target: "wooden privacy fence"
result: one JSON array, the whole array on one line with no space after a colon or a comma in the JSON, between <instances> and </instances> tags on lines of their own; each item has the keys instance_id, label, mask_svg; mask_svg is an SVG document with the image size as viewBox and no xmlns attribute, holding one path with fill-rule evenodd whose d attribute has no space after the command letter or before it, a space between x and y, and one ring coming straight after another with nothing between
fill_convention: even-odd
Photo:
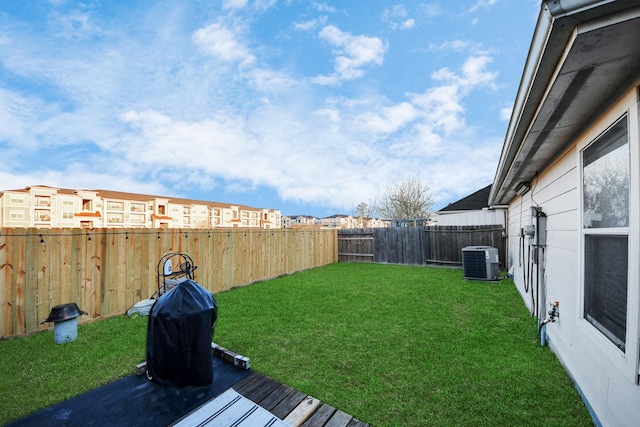
<instances>
[{"instance_id":1,"label":"wooden privacy fence","mask_svg":"<svg viewBox=\"0 0 640 427\"><path fill-rule=\"evenodd\" d=\"M186 252L196 265L195 280L213 293L286 274L337 262L337 242L335 230L310 230L180 229L5 229L0 229L0 337L20 335L53 326L41 323L48 315L53 306L73 302L89 314L81 317L80 321L124 313L136 302L151 297L158 289L158 263L163 254L170 252Z\"/></svg>"},{"instance_id":2,"label":"wooden privacy fence","mask_svg":"<svg viewBox=\"0 0 640 427\"><path fill-rule=\"evenodd\" d=\"M500 264L502 269L506 264L504 259L505 249L504 227L500 225L490 225L486 226L436 226L414 227L400 227L365 229L347 229L338 231L338 261L366 262L421 265L431 264L462 265L462 248L469 246L489 246L496 247L500 256Z\"/></svg>"}]
</instances>

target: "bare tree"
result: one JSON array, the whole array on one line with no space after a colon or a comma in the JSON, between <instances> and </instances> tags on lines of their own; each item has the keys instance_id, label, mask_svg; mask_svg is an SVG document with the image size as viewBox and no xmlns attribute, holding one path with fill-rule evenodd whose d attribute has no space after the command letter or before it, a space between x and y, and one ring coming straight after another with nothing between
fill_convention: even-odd
<instances>
[{"instance_id":1,"label":"bare tree","mask_svg":"<svg viewBox=\"0 0 640 427\"><path fill-rule=\"evenodd\" d=\"M372 207L368 204L364 202L360 202L356 207L356 215L358 219L359 223L359 225L362 229L364 227L365 219L369 219L371 217L372 211Z\"/></svg>"},{"instance_id":2,"label":"bare tree","mask_svg":"<svg viewBox=\"0 0 640 427\"><path fill-rule=\"evenodd\" d=\"M381 196L376 200L375 209L383 219L392 220L417 219L429 219L432 213L432 209L434 202L428 186L419 179L415 178L410 178L394 183L387 187Z\"/></svg>"}]
</instances>

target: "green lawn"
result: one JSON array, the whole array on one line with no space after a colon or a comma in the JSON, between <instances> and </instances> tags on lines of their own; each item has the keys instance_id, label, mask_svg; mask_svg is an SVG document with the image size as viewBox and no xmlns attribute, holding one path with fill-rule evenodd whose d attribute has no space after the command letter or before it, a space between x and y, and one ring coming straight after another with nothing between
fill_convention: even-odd
<instances>
[{"instance_id":1,"label":"green lawn","mask_svg":"<svg viewBox=\"0 0 640 427\"><path fill-rule=\"evenodd\" d=\"M214 339L218 344L249 357L253 368L376 426L514 426L587 426L593 424L570 379L548 347L539 347L536 322L529 314L510 280L494 283L463 280L461 269L365 264L338 263L218 294L219 318ZM80 326L76 342L56 346L51 332L0 342L0 394L0 424L131 373L135 365L144 359L146 318L132 319L123 316Z\"/></svg>"}]
</instances>

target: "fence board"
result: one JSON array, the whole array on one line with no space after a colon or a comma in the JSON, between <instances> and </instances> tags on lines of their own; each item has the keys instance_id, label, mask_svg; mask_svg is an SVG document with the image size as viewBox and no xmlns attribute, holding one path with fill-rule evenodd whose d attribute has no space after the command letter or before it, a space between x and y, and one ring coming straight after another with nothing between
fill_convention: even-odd
<instances>
[{"instance_id":1,"label":"fence board","mask_svg":"<svg viewBox=\"0 0 640 427\"><path fill-rule=\"evenodd\" d=\"M17 284L18 324L19 328L35 328L37 324L37 307L41 304L46 304L49 299L49 290L47 285L48 273L46 267L38 267L43 265L43 261L46 250L46 241L41 233L34 230L33 237L26 245L26 250L20 260L19 274ZM28 262L29 257L37 262ZM37 299L40 294L41 300Z\"/></svg>"},{"instance_id":2,"label":"fence board","mask_svg":"<svg viewBox=\"0 0 640 427\"><path fill-rule=\"evenodd\" d=\"M11 324L10 313L11 315L11 288L8 286L3 286L0 290L0 308L2 311L2 316L0 316L0 334L4 335L10 335L10 330L8 330ZM9 239L9 235L0 235L0 279L5 283L11 283L12 272L13 268L8 262L10 258L8 253L9 249L8 241Z\"/></svg>"},{"instance_id":3,"label":"fence board","mask_svg":"<svg viewBox=\"0 0 640 427\"><path fill-rule=\"evenodd\" d=\"M80 317L81 322L94 318L122 314L136 302L154 295L158 288L158 262L165 252L185 252L191 256L196 266L195 277L200 284L214 293L301 270L337 262L337 240L335 230L319 230L315 231L220 229L215 230L147 229L33 229L0 229L0 337L14 336L52 327L52 324L40 324L47 316L54 305L75 302L90 315Z\"/></svg>"},{"instance_id":4,"label":"fence board","mask_svg":"<svg viewBox=\"0 0 640 427\"><path fill-rule=\"evenodd\" d=\"M25 239L9 245L14 247L12 263L14 267L13 279L15 284L15 292L12 296L13 310L11 318L13 323L11 330L14 335L25 329L24 314L24 305L23 288L25 281L25 277L27 272L25 263L27 246L27 239ZM33 278L33 282L37 284L37 276L35 273L36 269L34 264L31 271ZM29 250L34 245L29 245ZM33 241L33 238L28 240Z\"/></svg>"},{"instance_id":5,"label":"fence board","mask_svg":"<svg viewBox=\"0 0 640 427\"><path fill-rule=\"evenodd\" d=\"M346 230L339 230L337 238L338 241L339 261L365 262L370 262L374 261L374 238L375 240L373 231L365 229L348 229ZM384 242L380 241L376 248L386 248L389 246Z\"/></svg>"}]
</instances>

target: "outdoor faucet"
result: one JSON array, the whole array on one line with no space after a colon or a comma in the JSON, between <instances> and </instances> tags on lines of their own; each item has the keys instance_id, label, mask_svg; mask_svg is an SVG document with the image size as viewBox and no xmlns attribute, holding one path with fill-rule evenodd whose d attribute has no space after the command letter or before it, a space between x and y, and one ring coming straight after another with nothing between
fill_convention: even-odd
<instances>
[{"instance_id":1,"label":"outdoor faucet","mask_svg":"<svg viewBox=\"0 0 640 427\"><path fill-rule=\"evenodd\" d=\"M551 306L551 310L549 310L548 315L549 313L549 317L540 323L538 331L538 335L540 336L542 332L543 327L548 323L552 323L556 321L559 317L559 301L555 301Z\"/></svg>"}]
</instances>

